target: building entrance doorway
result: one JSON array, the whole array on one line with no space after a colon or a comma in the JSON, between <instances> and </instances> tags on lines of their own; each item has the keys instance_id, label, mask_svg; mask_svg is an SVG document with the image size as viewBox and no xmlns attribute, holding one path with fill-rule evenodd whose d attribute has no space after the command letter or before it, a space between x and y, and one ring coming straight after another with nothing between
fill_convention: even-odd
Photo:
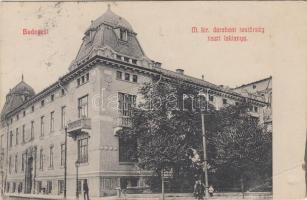
<instances>
[{"instance_id":1,"label":"building entrance doorway","mask_svg":"<svg viewBox=\"0 0 307 200\"><path fill-rule=\"evenodd\" d=\"M33 168L33 157L29 157L29 159L27 161L27 166L25 172L25 193L31 193L32 185L32 178L33 174L32 176Z\"/></svg>"}]
</instances>

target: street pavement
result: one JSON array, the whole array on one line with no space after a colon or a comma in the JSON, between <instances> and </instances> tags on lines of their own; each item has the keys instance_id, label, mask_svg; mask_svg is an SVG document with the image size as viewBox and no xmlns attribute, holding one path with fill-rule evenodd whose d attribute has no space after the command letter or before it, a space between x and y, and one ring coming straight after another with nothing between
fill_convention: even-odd
<instances>
[{"instance_id":1,"label":"street pavement","mask_svg":"<svg viewBox=\"0 0 307 200\"><path fill-rule=\"evenodd\" d=\"M111 196L109 197L90 197L90 200L162 200L162 195L156 193L154 194L127 194L126 197ZM63 200L63 197L56 195L33 195L29 194L25 195L16 195L12 195L4 196L4 200ZM205 198L203 200L236 200L243 199L242 193L215 193L213 197ZM245 193L244 200L272 200L272 193L256 192L251 192L249 193ZM164 200L196 200L191 193L166 193ZM76 197L69 197L65 200L76 200ZM80 195L79 200L83 200L83 195ZM1 195L0 199L1 200Z\"/></svg>"},{"instance_id":2,"label":"street pavement","mask_svg":"<svg viewBox=\"0 0 307 200\"><path fill-rule=\"evenodd\" d=\"M126 198L124 197L114 197L116 196L108 197L102 197L95 199L92 198L91 200L162 200L162 198L161 194L141 194L137 195L133 194L127 194ZM243 197L242 193L216 193L213 197L205 198L203 199L206 200L234 200L243 199ZM245 193L244 198L244 200L272 200L272 194L270 193ZM196 200L193 196L192 194L166 194L164 199L167 200Z\"/></svg>"}]
</instances>

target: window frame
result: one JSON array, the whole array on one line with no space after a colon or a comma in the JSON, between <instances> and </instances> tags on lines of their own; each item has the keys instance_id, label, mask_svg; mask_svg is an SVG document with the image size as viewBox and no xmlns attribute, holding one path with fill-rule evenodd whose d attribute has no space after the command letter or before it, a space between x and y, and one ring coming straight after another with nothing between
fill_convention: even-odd
<instances>
[{"instance_id":1,"label":"window frame","mask_svg":"<svg viewBox=\"0 0 307 200\"><path fill-rule=\"evenodd\" d=\"M134 74L132 76L132 82L137 83L138 81L138 75Z\"/></svg>"},{"instance_id":2,"label":"window frame","mask_svg":"<svg viewBox=\"0 0 307 200\"><path fill-rule=\"evenodd\" d=\"M34 138L34 122L32 119L31 124L30 137L31 140L35 139Z\"/></svg>"},{"instance_id":3,"label":"window frame","mask_svg":"<svg viewBox=\"0 0 307 200\"><path fill-rule=\"evenodd\" d=\"M62 106L61 109L61 127L62 129L66 127L66 106Z\"/></svg>"},{"instance_id":4,"label":"window frame","mask_svg":"<svg viewBox=\"0 0 307 200\"><path fill-rule=\"evenodd\" d=\"M89 112L88 114L88 101L89 97L88 94L83 96L79 98L78 99L78 117L81 118L88 118L89 114L88 116ZM86 103L82 102L82 100L83 100L86 99ZM82 114L82 111L84 111L84 115L80 115Z\"/></svg>"},{"instance_id":5,"label":"window frame","mask_svg":"<svg viewBox=\"0 0 307 200\"><path fill-rule=\"evenodd\" d=\"M51 145L49 148L49 168L53 169L54 167L54 145Z\"/></svg>"},{"instance_id":6,"label":"window frame","mask_svg":"<svg viewBox=\"0 0 307 200\"><path fill-rule=\"evenodd\" d=\"M78 163L88 163L88 155L89 157L88 153L89 139L88 137L86 137L78 139Z\"/></svg>"},{"instance_id":7,"label":"window frame","mask_svg":"<svg viewBox=\"0 0 307 200\"><path fill-rule=\"evenodd\" d=\"M43 116L45 115L41 116L40 121L40 136L43 137L44 136L45 128L45 124L44 126L45 122L44 123L45 116Z\"/></svg>"},{"instance_id":8,"label":"window frame","mask_svg":"<svg viewBox=\"0 0 307 200\"><path fill-rule=\"evenodd\" d=\"M50 126L49 130L50 128L50 133L54 132L54 127L55 123L53 122L55 122L55 118L54 117L55 111L51 111L53 112L50 112Z\"/></svg>"}]
</instances>

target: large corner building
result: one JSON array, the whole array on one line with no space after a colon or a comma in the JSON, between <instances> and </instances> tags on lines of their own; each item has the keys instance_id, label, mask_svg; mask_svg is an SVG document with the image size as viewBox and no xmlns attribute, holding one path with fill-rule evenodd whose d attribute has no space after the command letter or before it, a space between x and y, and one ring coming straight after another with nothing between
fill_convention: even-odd
<instances>
[{"instance_id":1,"label":"large corner building","mask_svg":"<svg viewBox=\"0 0 307 200\"><path fill-rule=\"evenodd\" d=\"M92 22L84 34L83 41L75 59L70 64L68 73L60 76L57 81L38 93L22 79L19 83L8 92L1 114L0 145L1 166L0 183L2 192L18 194L57 195L63 195L64 185L65 141L65 126L69 135L67 145L67 196L74 196L76 192L76 177L78 169L78 191L82 193L82 183L86 178L89 185L91 196L96 197L116 193L116 188L122 184L137 188L145 185L145 179L152 173L138 169L132 155L135 150L136 145L134 141L123 141L117 136L116 131L125 126L129 126L129 109L136 104L138 96L138 89L146 82L150 82L154 78L159 78L164 81L178 81L182 84L187 84L199 89L209 89L210 100L217 108L247 100L253 105L251 112L262 121L263 111L267 103L256 98L246 97L233 90L212 84L206 81L185 75L184 70L171 71L166 69L159 63L148 58L144 52L130 23L123 18L113 13L109 8L104 14Z\"/></svg>"}]
</instances>

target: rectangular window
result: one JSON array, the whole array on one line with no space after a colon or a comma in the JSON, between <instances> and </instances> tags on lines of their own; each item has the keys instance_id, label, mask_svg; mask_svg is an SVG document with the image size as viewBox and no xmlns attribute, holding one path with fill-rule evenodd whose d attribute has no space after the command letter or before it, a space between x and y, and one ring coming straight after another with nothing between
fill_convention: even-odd
<instances>
[{"instance_id":1,"label":"rectangular window","mask_svg":"<svg viewBox=\"0 0 307 200\"><path fill-rule=\"evenodd\" d=\"M61 89L61 95L64 96L65 94L65 90L63 89Z\"/></svg>"},{"instance_id":2,"label":"rectangular window","mask_svg":"<svg viewBox=\"0 0 307 200\"><path fill-rule=\"evenodd\" d=\"M18 155L16 153L15 158L15 162L14 165L15 163L14 169L15 167L15 173L17 173L18 169L17 171L18 167Z\"/></svg>"},{"instance_id":3,"label":"rectangular window","mask_svg":"<svg viewBox=\"0 0 307 200\"><path fill-rule=\"evenodd\" d=\"M120 93L119 94L119 111L122 116L131 116L132 108L136 106L136 97L137 96L128 94Z\"/></svg>"},{"instance_id":4,"label":"rectangular window","mask_svg":"<svg viewBox=\"0 0 307 200\"><path fill-rule=\"evenodd\" d=\"M10 147L14 146L13 145L13 133L14 132L10 131Z\"/></svg>"},{"instance_id":5,"label":"rectangular window","mask_svg":"<svg viewBox=\"0 0 307 200\"><path fill-rule=\"evenodd\" d=\"M13 157L9 156L9 173L11 173L12 163L12 158Z\"/></svg>"},{"instance_id":6,"label":"rectangular window","mask_svg":"<svg viewBox=\"0 0 307 200\"><path fill-rule=\"evenodd\" d=\"M41 102L41 103L42 108L45 104L45 101L43 99Z\"/></svg>"},{"instance_id":7,"label":"rectangular window","mask_svg":"<svg viewBox=\"0 0 307 200\"><path fill-rule=\"evenodd\" d=\"M31 108L32 112L34 112L34 104Z\"/></svg>"},{"instance_id":8,"label":"rectangular window","mask_svg":"<svg viewBox=\"0 0 307 200\"><path fill-rule=\"evenodd\" d=\"M78 99L78 114L79 118L87 118L88 116L88 97L87 95Z\"/></svg>"},{"instance_id":9,"label":"rectangular window","mask_svg":"<svg viewBox=\"0 0 307 200\"><path fill-rule=\"evenodd\" d=\"M119 137L119 162L136 162L137 160L136 152L137 148L137 144L136 139L132 138L131 139Z\"/></svg>"},{"instance_id":10,"label":"rectangular window","mask_svg":"<svg viewBox=\"0 0 307 200\"><path fill-rule=\"evenodd\" d=\"M54 101L54 94L52 94L51 97L51 101Z\"/></svg>"},{"instance_id":11,"label":"rectangular window","mask_svg":"<svg viewBox=\"0 0 307 200\"><path fill-rule=\"evenodd\" d=\"M82 85L80 83L80 78L77 78L77 86L78 86Z\"/></svg>"},{"instance_id":12,"label":"rectangular window","mask_svg":"<svg viewBox=\"0 0 307 200\"><path fill-rule=\"evenodd\" d=\"M213 102L214 100L214 96L213 95L209 95L209 101Z\"/></svg>"},{"instance_id":13,"label":"rectangular window","mask_svg":"<svg viewBox=\"0 0 307 200\"><path fill-rule=\"evenodd\" d=\"M16 145L18 145L19 141L18 142L19 138L19 130L20 129L16 128Z\"/></svg>"},{"instance_id":14,"label":"rectangular window","mask_svg":"<svg viewBox=\"0 0 307 200\"><path fill-rule=\"evenodd\" d=\"M42 181L37 181L37 189L38 193L41 193L42 191Z\"/></svg>"},{"instance_id":15,"label":"rectangular window","mask_svg":"<svg viewBox=\"0 0 307 200\"><path fill-rule=\"evenodd\" d=\"M23 125L22 128L22 143L25 143L25 125Z\"/></svg>"},{"instance_id":16,"label":"rectangular window","mask_svg":"<svg viewBox=\"0 0 307 200\"><path fill-rule=\"evenodd\" d=\"M137 83L138 80L138 76L137 75L133 75L133 82Z\"/></svg>"},{"instance_id":17,"label":"rectangular window","mask_svg":"<svg viewBox=\"0 0 307 200\"><path fill-rule=\"evenodd\" d=\"M41 121L40 128L41 130L40 129L41 133L41 136L44 136L44 116L41 116Z\"/></svg>"},{"instance_id":18,"label":"rectangular window","mask_svg":"<svg viewBox=\"0 0 307 200\"><path fill-rule=\"evenodd\" d=\"M65 144L61 144L61 156L60 154L61 160L61 164L60 162L61 166L64 166L65 162Z\"/></svg>"},{"instance_id":19,"label":"rectangular window","mask_svg":"<svg viewBox=\"0 0 307 200\"><path fill-rule=\"evenodd\" d=\"M129 58L128 57L124 57L124 61L127 62L129 62Z\"/></svg>"},{"instance_id":20,"label":"rectangular window","mask_svg":"<svg viewBox=\"0 0 307 200\"><path fill-rule=\"evenodd\" d=\"M227 104L227 99L223 99L223 103L224 105Z\"/></svg>"},{"instance_id":21,"label":"rectangular window","mask_svg":"<svg viewBox=\"0 0 307 200\"><path fill-rule=\"evenodd\" d=\"M22 172L23 172L25 168L25 161L26 155L24 152L22 155L22 170L21 168Z\"/></svg>"},{"instance_id":22,"label":"rectangular window","mask_svg":"<svg viewBox=\"0 0 307 200\"><path fill-rule=\"evenodd\" d=\"M235 105L238 106L239 104L239 102L235 102Z\"/></svg>"},{"instance_id":23,"label":"rectangular window","mask_svg":"<svg viewBox=\"0 0 307 200\"><path fill-rule=\"evenodd\" d=\"M128 35L127 30L121 29L120 29L120 39L124 41L127 41L128 39Z\"/></svg>"},{"instance_id":24,"label":"rectangular window","mask_svg":"<svg viewBox=\"0 0 307 200\"><path fill-rule=\"evenodd\" d=\"M120 80L122 80L122 72L121 71L117 71L116 74L116 78Z\"/></svg>"},{"instance_id":25,"label":"rectangular window","mask_svg":"<svg viewBox=\"0 0 307 200\"><path fill-rule=\"evenodd\" d=\"M48 194L52 193L52 181L47 181L47 185L46 192Z\"/></svg>"},{"instance_id":26,"label":"rectangular window","mask_svg":"<svg viewBox=\"0 0 307 200\"><path fill-rule=\"evenodd\" d=\"M61 111L61 128L65 128L66 126L66 106L62 106Z\"/></svg>"},{"instance_id":27,"label":"rectangular window","mask_svg":"<svg viewBox=\"0 0 307 200\"><path fill-rule=\"evenodd\" d=\"M88 162L88 138L86 138L78 140L78 159L79 163L84 163Z\"/></svg>"},{"instance_id":28,"label":"rectangular window","mask_svg":"<svg viewBox=\"0 0 307 200\"><path fill-rule=\"evenodd\" d=\"M132 63L135 64L137 64L137 60L133 59L132 58Z\"/></svg>"},{"instance_id":29,"label":"rectangular window","mask_svg":"<svg viewBox=\"0 0 307 200\"><path fill-rule=\"evenodd\" d=\"M12 191L13 194L16 190L16 182L13 182Z\"/></svg>"},{"instance_id":30,"label":"rectangular window","mask_svg":"<svg viewBox=\"0 0 307 200\"><path fill-rule=\"evenodd\" d=\"M49 167L52 168L53 168L53 150L54 146L52 146L54 145L50 146L49 157Z\"/></svg>"},{"instance_id":31,"label":"rectangular window","mask_svg":"<svg viewBox=\"0 0 307 200\"><path fill-rule=\"evenodd\" d=\"M125 79L126 81L130 81L130 74L129 73L125 73Z\"/></svg>"},{"instance_id":32,"label":"rectangular window","mask_svg":"<svg viewBox=\"0 0 307 200\"><path fill-rule=\"evenodd\" d=\"M64 180L58 180L58 195L62 194L64 190Z\"/></svg>"},{"instance_id":33,"label":"rectangular window","mask_svg":"<svg viewBox=\"0 0 307 200\"><path fill-rule=\"evenodd\" d=\"M44 157L43 153L43 149L40 149L40 153L39 162L39 167L42 171L43 169Z\"/></svg>"},{"instance_id":34,"label":"rectangular window","mask_svg":"<svg viewBox=\"0 0 307 200\"><path fill-rule=\"evenodd\" d=\"M85 82L88 82L89 80L89 74L88 72L85 76Z\"/></svg>"},{"instance_id":35,"label":"rectangular window","mask_svg":"<svg viewBox=\"0 0 307 200\"><path fill-rule=\"evenodd\" d=\"M31 121L31 133L30 131L31 136L30 137L32 141L34 138L34 121Z\"/></svg>"},{"instance_id":36,"label":"rectangular window","mask_svg":"<svg viewBox=\"0 0 307 200\"><path fill-rule=\"evenodd\" d=\"M258 107L255 106L254 109L255 112L258 112Z\"/></svg>"},{"instance_id":37,"label":"rectangular window","mask_svg":"<svg viewBox=\"0 0 307 200\"><path fill-rule=\"evenodd\" d=\"M53 132L54 130L54 112L53 110L50 114L50 132Z\"/></svg>"},{"instance_id":38,"label":"rectangular window","mask_svg":"<svg viewBox=\"0 0 307 200\"><path fill-rule=\"evenodd\" d=\"M27 116L26 115L26 111L23 111L23 117Z\"/></svg>"},{"instance_id":39,"label":"rectangular window","mask_svg":"<svg viewBox=\"0 0 307 200\"><path fill-rule=\"evenodd\" d=\"M3 142L4 135L1 135L0 142L0 148L3 148L4 147Z\"/></svg>"}]
</instances>

